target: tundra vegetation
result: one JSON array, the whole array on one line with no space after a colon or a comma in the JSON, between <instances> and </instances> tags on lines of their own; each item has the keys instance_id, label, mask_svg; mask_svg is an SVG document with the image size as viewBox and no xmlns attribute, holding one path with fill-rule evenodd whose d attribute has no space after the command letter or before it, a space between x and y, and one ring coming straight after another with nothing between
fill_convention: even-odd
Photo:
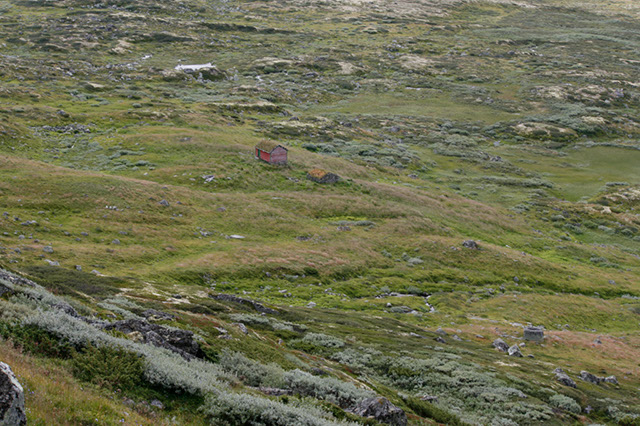
<instances>
[{"instance_id":1,"label":"tundra vegetation","mask_svg":"<svg viewBox=\"0 0 640 426\"><path fill-rule=\"evenodd\" d=\"M388 420L357 415L364 401L382 396L405 412L409 425L640 424L640 7L633 0L479 0L354 1L246 0L5 0L0 7L0 360L10 365L24 387L29 424L136 424L375 425ZM266 138L288 147L288 166L275 166L254 160L254 146ZM321 186L306 178L314 168L336 173L341 180ZM523 328L528 325L544 327L543 342L524 341ZM491 346L500 337L507 353Z\"/></svg>"}]
</instances>

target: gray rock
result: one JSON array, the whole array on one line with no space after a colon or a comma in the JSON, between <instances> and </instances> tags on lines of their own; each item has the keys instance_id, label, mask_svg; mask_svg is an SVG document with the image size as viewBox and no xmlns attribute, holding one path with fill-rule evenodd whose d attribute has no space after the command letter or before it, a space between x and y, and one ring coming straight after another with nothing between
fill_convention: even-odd
<instances>
[{"instance_id":1,"label":"gray rock","mask_svg":"<svg viewBox=\"0 0 640 426\"><path fill-rule=\"evenodd\" d=\"M605 382L613 384L618 385L619 383L616 377L612 375L612 376L605 377L603 380Z\"/></svg>"},{"instance_id":2,"label":"gray rock","mask_svg":"<svg viewBox=\"0 0 640 426\"><path fill-rule=\"evenodd\" d=\"M167 349L180 355L184 358L188 360L196 358L202 358L204 354L195 338L194 333L190 331L173 328L169 328L156 324L152 324L144 320L134 319L117 321L102 326L106 330L116 330L126 334L137 332L141 334L144 342Z\"/></svg>"},{"instance_id":3,"label":"gray rock","mask_svg":"<svg viewBox=\"0 0 640 426\"><path fill-rule=\"evenodd\" d=\"M237 296L226 294L216 294L214 295L210 295L211 298L221 301L237 303L253 307L257 311L261 313L270 314L277 314L279 311L266 307L259 303L252 300L241 298ZM309 303L314 303L313 301Z\"/></svg>"},{"instance_id":4,"label":"gray rock","mask_svg":"<svg viewBox=\"0 0 640 426\"><path fill-rule=\"evenodd\" d=\"M261 387L257 389L263 393L267 395L274 396L290 395L293 393L291 390L278 388L265 387Z\"/></svg>"},{"instance_id":5,"label":"gray rock","mask_svg":"<svg viewBox=\"0 0 640 426\"><path fill-rule=\"evenodd\" d=\"M530 341L536 342L540 342L544 340L544 327L539 327L529 326L524 328L524 339Z\"/></svg>"},{"instance_id":6,"label":"gray rock","mask_svg":"<svg viewBox=\"0 0 640 426\"><path fill-rule=\"evenodd\" d=\"M441 327L437 327L439 328L436 331L436 333L441 335L445 336L447 335L446 331L444 331Z\"/></svg>"},{"instance_id":7,"label":"gray rock","mask_svg":"<svg viewBox=\"0 0 640 426\"><path fill-rule=\"evenodd\" d=\"M151 401L149 405L160 409L164 409L164 404L160 401L156 399L155 399Z\"/></svg>"},{"instance_id":8,"label":"gray rock","mask_svg":"<svg viewBox=\"0 0 640 426\"><path fill-rule=\"evenodd\" d=\"M579 377L584 381L594 384L599 384L602 380L602 378L596 376L584 370L580 372L580 376Z\"/></svg>"},{"instance_id":9,"label":"gray rock","mask_svg":"<svg viewBox=\"0 0 640 426\"><path fill-rule=\"evenodd\" d=\"M234 323L240 330L243 334L248 334L248 330L246 326L242 323Z\"/></svg>"},{"instance_id":10,"label":"gray rock","mask_svg":"<svg viewBox=\"0 0 640 426\"><path fill-rule=\"evenodd\" d=\"M53 253L54 251L52 247L53 246L44 246L43 248L43 252L48 253Z\"/></svg>"},{"instance_id":11,"label":"gray rock","mask_svg":"<svg viewBox=\"0 0 640 426\"><path fill-rule=\"evenodd\" d=\"M554 372L556 376L556 380L562 384L569 387L575 388L577 387L575 381L568 376L562 369L558 368L557 367L554 371Z\"/></svg>"},{"instance_id":12,"label":"gray rock","mask_svg":"<svg viewBox=\"0 0 640 426\"><path fill-rule=\"evenodd\" d=\"M445 344L447 342L441 337L439 336L434 339L434 340L439 343Z\"/></svg>"},{"instance_id":13,"label":"gray rock","mask_svg":"<svg viewBox=\"0 0 640 426\"><path fill-rule=\"evenodd\" d=\"M476 250L479 249L479 245L473 240L467 240L462 243L463 247Z\"/></svg>"},{"instance_id":14,"label":"gray rock","mask_svg":"<svg viewBox=\"0 0 640 426\"><path fill-rule=\"evenodd\" d=\"M118 245L120 244L120 240L118 239L114 239L111 243L111 244Z\"/></svg>"},{"instance_id":15,"label":"gray rock","mask_svg":"<svg viewBox=\"0 0 640 426\"><path fill-rule=\"evenodd\" d=\"M510 347L509 347L507 352L509 356L519 357L523 357L523 356L518 345L514 345Z\"/></svg>"},{"instance_id":16,"label":"gray rock","mask_svg":"<svg viewBox=\"0 0 640 426\"><path fill-rule=\"evenodd\" d=\"M163 199L163 200L160 201L159 204L166 207L170 205L169 202Z\"/></svg>"},{"instance_id":17,"label":"gray rock","mask_svg":"<svg viewBox=\"0 0 640 426\"><path fill-rule=\"evenodd\" d=\"M172 320L176 317L172 314L160 311L153 309L149 309L147 310L142 312L141 315L151 321L168 320Z\"/></svg>"},{"instance_id":18,"label":"gray rock","mask_svg":"<svg viewBox=\"0 0 640 426\"><path fill-rule=\"evenodd\" d=\"M389 400L383 397L373 397L362 400L352 411L353 413L360 416L372 418L382 423L383 423L395 426L407 426L407 417L404 411L390 402Z\"/></svg>"},{"instance_id":19,"label":"gray rock","mask_svg":"<svg viewBox=\"0 0 640 426\"><path fill-rule=\"evenodd\" d=\"M507 352L509 349L509 345L500 338L498 338L492 343L493 347L497 349L502 352Z\"/></svg>"},{"instance_id":20,"label":"gray rock","mask_svg":"<svg viewBox=\"0 0 640 426\"><path fill-rule=\"evenodd\" d=\"M24 404L25 404L23 389L11 369L7 364L0 362L0 425L5 426L22 426L27 424Z\"/></svg>"}]
</instances>

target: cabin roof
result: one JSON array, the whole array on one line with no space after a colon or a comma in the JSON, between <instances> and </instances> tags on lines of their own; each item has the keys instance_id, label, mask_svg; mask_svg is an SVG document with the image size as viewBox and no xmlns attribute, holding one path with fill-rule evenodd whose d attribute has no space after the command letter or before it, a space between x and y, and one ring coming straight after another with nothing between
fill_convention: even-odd
<instances>
[{"instance_id":1,"label":"cabin roof","mask_svg":"<svg viewBox=\"0 0 640 426\"><path fill-rule=\"evenodd\" d=\"M281 146L283 149L288 150L284 146L274 141L268 140L261 140L256 146L256 148L260 149L262 151L269 152L273 151L276 147Z\"/></svg>"}]
</instances>

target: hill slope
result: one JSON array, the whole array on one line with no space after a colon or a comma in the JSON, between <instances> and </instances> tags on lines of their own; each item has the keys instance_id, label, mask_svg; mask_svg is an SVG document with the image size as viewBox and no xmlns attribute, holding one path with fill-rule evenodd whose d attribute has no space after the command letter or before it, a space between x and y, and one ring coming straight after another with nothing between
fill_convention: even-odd
<instances>
[{"instance_id":1,"label":"hill slope","mask_svg":"<svg viewBox=\"0 0 640 426\"><path fill-rule=\"evenodd\" d=\"M450 423L497 424L638 422L640 334L640 119L640 22L633 2L525 1L302 2L298 1L63 1L10 1L0 4L0 212L0 266L5 269L0 287L2 354L35 393L26 395L29 421L50 424L53 407L59 424L164 423L198 424L375 422L354 408L372 394L386 397L406 413L410 424ZM289 164L277 167L255 160L252 147L267 137L288 147ZM339 183L324 185L307 180L307 172L317 167L341 176ZM491 346L497 337L520 346L524 357L510 357ZM546 328L542 344L522 340L526 324ZM78 401L59 400L45 375L62 382ZM583 370L617 380L595 384L577 378ZM562 368L577 384L576 389L559 383L553 369ZM129 364L131 376L114 378L108 372Z\"/></svg>"}]
</instances>

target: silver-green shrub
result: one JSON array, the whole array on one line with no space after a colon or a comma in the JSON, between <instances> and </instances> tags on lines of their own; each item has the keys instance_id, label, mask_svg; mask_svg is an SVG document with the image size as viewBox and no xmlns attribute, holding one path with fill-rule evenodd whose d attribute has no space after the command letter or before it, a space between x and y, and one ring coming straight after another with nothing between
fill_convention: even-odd
<instances>
[{"instance_id":1,"label":"silver-green shrub","mask_svg":"<svg viewBox=\"0 0 640 426\"><path fill-rule=\"evenodd\" d=\"M212 424L224 426L246 425L257 426L338 426L357 425L354 423L349 423L335 420L327 413L307 403L292 401L286 405L280 402L247 394L221 392L213 395L208 396L202 409L209 418Z\"/></svg>"}]
</instances>

